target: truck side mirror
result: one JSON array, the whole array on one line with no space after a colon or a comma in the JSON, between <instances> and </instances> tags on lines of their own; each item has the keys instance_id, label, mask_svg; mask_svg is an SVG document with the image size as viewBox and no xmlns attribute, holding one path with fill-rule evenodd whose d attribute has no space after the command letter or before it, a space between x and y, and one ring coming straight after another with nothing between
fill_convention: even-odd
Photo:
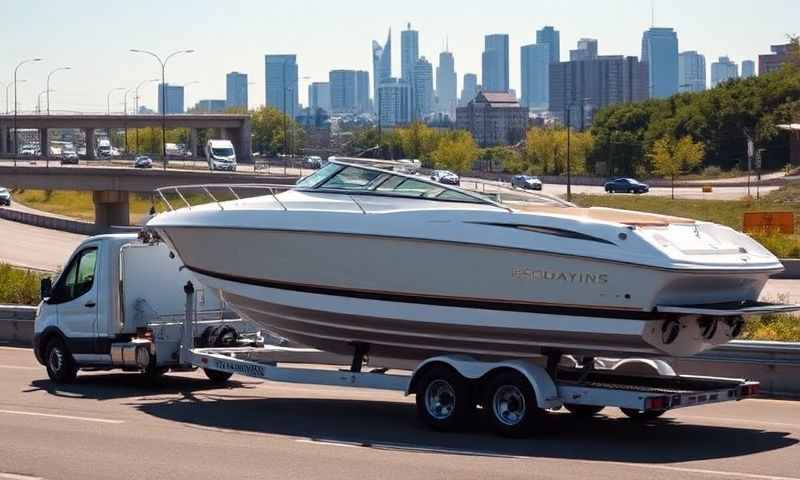
<instances>
[{"instance_id":1,"label":"truck side mirror","mask_svg":"<svg viewBox=\"0 0 800 480\"><path fill-rule=\"evenodd\" d=\"M50 297L52 292L52 282L51 278L48 277L41 279L40 286L40 294L42 300L46 299Z\"/></svg>"}]
</instances>

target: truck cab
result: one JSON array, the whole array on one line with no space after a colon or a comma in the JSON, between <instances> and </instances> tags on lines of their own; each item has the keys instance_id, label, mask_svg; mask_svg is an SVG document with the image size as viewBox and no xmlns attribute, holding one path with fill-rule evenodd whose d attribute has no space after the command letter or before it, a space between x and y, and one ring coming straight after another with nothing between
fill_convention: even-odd
<instances>
[{"instance_id":1,"label":"truck cab","mask_svg":"<svg viewBox=\"0 0 800 480\"><path fill-rule=\"evenodd\" d=\"M176 352L181 342L181 322L186 310L183 286L194 278L163 243L140 242L134 234L92 236L78 246L55 281L42 280L42 301L38 306L34 328L34 350L37 360L48 368L48 374L57 381L72 380L79 369L107 369L140 370L162 372L179 367ZM198 323L193 335L200 345L210 328L219 333L221 327L239 328L241 321L227 311L218 293L199 288L195 308Z\"/></svg>"},{"instance_id":2,"label":"truck cab","mask_svg":"<svg viewBox=\"0 0 800 480\"><path fill-rule=\"evenodd\" d=\"M209 140L205 149L206 157L210 171L219 170L236 171L237 165L235 150L231 141L227 140Z\"/></svg>"}]
</instances>

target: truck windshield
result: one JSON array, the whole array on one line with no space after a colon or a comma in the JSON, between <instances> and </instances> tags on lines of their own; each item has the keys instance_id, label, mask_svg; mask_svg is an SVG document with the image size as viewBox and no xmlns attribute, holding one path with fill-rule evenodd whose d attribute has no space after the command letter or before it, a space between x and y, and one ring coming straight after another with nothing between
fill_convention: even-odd
<instances>
[{"instance_id":1,"label":"truck windshield","mask_svg":"<svg viewBox=\"0 0 800 480\"><path fill-rule=\"evenodd\" d=\"M212 148L212 155L216 157L229 157L234 155L234 150L231 148Z\"/></svg>"}]
</instances>

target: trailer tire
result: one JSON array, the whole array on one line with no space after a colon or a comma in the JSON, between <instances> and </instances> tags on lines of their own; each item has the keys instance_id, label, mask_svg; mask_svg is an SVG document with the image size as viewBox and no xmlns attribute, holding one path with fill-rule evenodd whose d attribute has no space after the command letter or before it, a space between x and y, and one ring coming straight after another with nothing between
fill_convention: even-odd
<instances>
[{"instance_id":1,"label":"trailer tire","mask_svg":"<svg viewBox=\"0 0 800 480\"><path fill-rule=\"evenodd\" d=\"M49 378L54 382L65 384L73 383L77 376L78 368L71 354L62 339L56 337L49 341L45 350L45 362Z\"/></svg>"},{"instance_id":2,"label":"trailer tire","mask_svg":"<svg viewBox=\"0 0 800 480\"><path fill-rule=\"evenodd\" d=\"M568 404L564 404L565 409L574 415L580 418L589 418L594 416L604 409L604 406L586 405L570 404L566 403Z\"/></svg>"},{"instance_id":3,"label":"trailer tire","mask_svg":"<svg viewBox=\"0 0 800 480\"><path fill-rule=\"evenodd\" d=\"M621 408L622 413L628 417L633 420L640 421L646 421L655 420L659 418L666 413L666 410L641 410L626 408Z\"/></svg>"},{"instance_id":4,"label":"trailer tire","mask_svg":"<svg viewBox=\"0 0 800 480\"><path fill-rule=\"evenodd\" d=\"M227 382L231 377L234 373L216 370L208 369L203 369L205 374L210 381L215 384L222 384Z\"/></svg>"},{"instance_id":5,"label":"trailer tire","mask_svg":"<svg viewBox=\"0 0 800 480\"><path fill-rule=\"evenodd\" d=\"M487 399L485 404L494 430L500 435L515 438L522 438L530 436L545 419L546 413L538 405L534 390L529 380L517 371L501 371L489 379L486 387Z\"/></svg>"},{"instance_id":6,"label":"trailer tire","mask_svg":"<svg viewBox=\"0 0 800 480\"><path fill-rule=\"evenodd\" d=\"M456 431L464 428L473 416L476 407L468 380L449 366L441 365L432 365L420 374L416 382L416 405L419 418L429 427L438 431Z\"/></svg>"}]
</instances>

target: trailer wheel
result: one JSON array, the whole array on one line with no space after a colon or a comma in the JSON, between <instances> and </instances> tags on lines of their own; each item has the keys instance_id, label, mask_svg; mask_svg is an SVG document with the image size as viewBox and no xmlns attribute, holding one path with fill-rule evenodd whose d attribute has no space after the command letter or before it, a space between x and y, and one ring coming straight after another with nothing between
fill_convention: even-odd
<instances>
[{"instance_id":1,"label":"trailer wheel","mask_svg":"<svg viewBox=\"0 0 800 480\"><path fill-rule=\"evenodd\" d=\"M74 382L77 376L78 368L71 354L64 343L60 338L54 338L48 342L45 355L47 372L50 379L57 383L62 383L66 384Z\"/></svg>"},{"instance_id":2,"label":"trailer wheel","mask_svg":"<svg viewBox=\"0 0 800 480\"><path fill-rule=\"evenodd\" d=\"M545 412L538 407L534 390L527 378L517 372L511 371L502 371L490 379L486 389L488 396L486 404L494 430L500 435L518 438L526 437L533 433L536 426L544 420Z\"/></svg>"},{"instance_id":3,"label":"trailer wheel","mask_svg":"<svg viewBox=\"0 0 800 480\"><path fill-rule=\"evenodd\" d=\"M426 425L435 430L442 431L453 431L463 428L473 415L475 408L475 404L468 381L450 367L439 365L434 365L422 373L417 381L416 398L417 411L420 418Z\"/></svg>"},{"instance_id":4,"label":"trailer wheel","mask_svg":"<svg viewBox=\"0 0 800 480\"><path fill-rule=\"evenodd\" d=\"M563 405L570 413L578 417L583 418L589 418L597 414L605 408L604 406L587 405L567 404L569 403Z\"/></svg>"},{"instance_id":5,"label":"trailer wheel","mask_svg":"<svg viewBox=\"0 0 800 480\"><path fill-rule=\"evenodd\" d=\"M228 381L234 373L208 369L203 369L205 374L210 381L215 384L222 384Z\"/></svg>"},{"instance_id":6,"label":"trailer wheel","mask_svg":"<svg viewBox=\"0 0 800 480\"><path fill-rule=\"evenodd\" d=\"M622 413L631 419L639 421L646 421L653 420L657 419L666 413L666 410L641 410L626 408L621 408Z\"/></svg>"}]
</instances>

